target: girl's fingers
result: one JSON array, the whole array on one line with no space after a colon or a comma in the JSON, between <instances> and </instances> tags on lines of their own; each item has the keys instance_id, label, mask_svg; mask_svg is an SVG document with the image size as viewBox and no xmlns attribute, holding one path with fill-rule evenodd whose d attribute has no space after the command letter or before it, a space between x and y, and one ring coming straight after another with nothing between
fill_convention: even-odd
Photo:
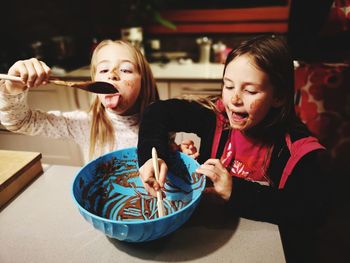
<instances>
[{"instance_id":1,"label":"girl's fingers","mask_svg":"<svg viewBox=\"0 0 350 263\"><path fill-rule=\"evenodd\" d=\"M184 140L180 143L186 145L191 145L192 144L193 146L194 142L191 140L188 139Z\"/></svg>"},{"instance_id":2,"label":"girl's fingers","mask_svg":"<svg viewBox=\"0 0 350 263\"><path fill-rule=\"evenodd\" d=\"M48 78L47 73L44 67L43 66L44 63L35 59L31 59L32 64L34 68L36 76L35 82L34 82L33 86L35 86L35 87L40 85L44 83L42 82Z\"/></svg>"},{"instance_id":3,"label":"girl's fingers","mask_svg":"<svg viewBox=\"0 0 350 263\"><path fill-rule=\"evenodd\" d=\"M203 164L208 165L214 165L215 166L221 164L220 160L218 159L209 159Z\"/></svg>"},{"instance_id":4,"label":"girl's fingers","mask_svg":"<svg viewBox=\"0 0 350 263\"><path fill-rule=\"evenodd\" d=\"M210 193L215 193L223 199L225 200L229 200L232 190L232 180L231 176L226 169L222 164L220 160L216 159L209 159L196 170L196 172L201 173L209 178L213 183L214 188L208 190L206 190L212 192Z\"/></svg>"},{"instance_id":5,"label":"girl's fingers","mask_svg":"<svg viewBox=\"0 0 350 263\"><path fill-rule=\"evenodd\" d=\"M22 80L25 84L27 82L28 76L28 72L26 67L24 63L24 61L17 61L13 66L12 65L8 71L9 76L10 75L17 76L21 77Z\"/></svg>"},{"instance_id":6,"label":"girl's fingers","mask_svg":"<svg viewBox=\"0 0 350 263\"><path fill-rule=\"evenodd\" d=\"M51 73L51 68L44 63L45 62L40 61L43 69L45 72L45 77L43 81L43 84L47 84L49 81L49 77Z\"/></svg>"},{"instance_id":7,"label":"girl's fingers","mask_svg":"<svg viewBox=\"0 0 350 263\"><path fill-rule=\"evenodd\" d=\"M8 74L13 76L17 76L21 78L21 81L12 81L6 80L5 84L6 86L7 91L11 92L10 93L17 90L23 90L26 86L27 81L28 77L28 73L24 63L23 61L18 61L12 65L8 71Z\"/></svg>"},{"instance_id":8,"label":"girl's fingers","mask_svg":"<svg viewBox=\"0 0 350 263\"><path fill-rule=\"evenodd\" d=\"M191 140L185 140L181 142L180 147L182 150L186 150L187 149L192 150L192 149L194 146L194 142Z\"/></svg>"},{"instance_id":9,"label":"girl's fingers","mask_svg":"<svg viewBox=\"0 0 350 263\"><path fill-rule=\"evenodd\" d=\"M195 145L190 145L189 148L192 152L197 152L197 147L196 149Z\"/></svg>"},{"instance_id":10,"label":"girl's fingers","mask_svg":"<svg viewBox=\"0 0 350 263\"><path fill-rule=\"evenodd\" d=\"M168 169L166 164L163 160L159 159L160 160L159 171L159 180L158 182L161 188L163 188L165 183L166 177L166 176Z\"/></svg>"},{"instance_id":11,"label":"girl's fingers","mask_svg":"<svg viewBox=\"0 0 350 263\"><path fill-rule=\"evenodd\" d=\"M220 167L219 167L215 165L205 163L203 164L198 168L215 173L220 173L221 170Z\"/></svg>"},{"instance_id":12,"label":"girl's fingers","mask_svg":"<svg viewBox=\"0 0 350 263\"><path fill-rule=\"evenodd\" d=\"M206 165L201 165L200 167L196 169L196 172L200 174L202 174L210 179L211 181L216 182L218 178L217 174L215 173L214 169L213 169L210 167L204 166Z\"/></svg>"},{"instance_id":13,"label":"girl's fingers","mask_svg":"<svg viewBox=\"0 0 350 263\"><path fill-rule=\"evenodd\" d=\"M184 140L179 146L181 151L194 159L196 159L199 155L197 148L195 146L193 141L191 140Z\"/></svg>"},{"instance_id":14,"label":"girl's fingers","mask_svg":"<svg viewBox=\"0 0 350 263\"><path fill-rule=\"evenodd\" d=\"M155 179L155 178L150 177L152 178L148 178L145 182L145 188L148 193L155 197L156 196L156 192L160 189L160 187L158 183Z\"/></svg>"},{"instance_id":15,"label":"girl's fingers","mask_svg":"<svg viewBox=\"0 0 350 263\"><path fill-rule=\"evenodd\" d=\"M146 191L153 196L156 196L156 190L154 189L159 189L159 185L156 181L154 177L153 177L154 175L152 171L146 167L142 166L144 167L140 168L140 178Z\"/></svg>"},{"instance_id":16,"label":"girl's fingers","mask_svg":"<svg viewBox=\"0 0 350 263\"><path fill-rule=\"evenodd\" d=\"M156 196L156 192L162 188L164 187L165 179L166 181L166 176L168 169L166 163L161 159L159 159L159 181L156 180L153 165L152 159L149 159L139 170L141 180L147 192L153 196Z\"/></svg>"},{"instance_id":17,"label":"girl's fingers","mask_svg":"<svg viewBox=\"0 0 350 263\"><path fill-rule=\"evenodd\" d=\"M199 157L199 153L198 152L194 152L196 153L190 155L190 157L194 158L192 159L197 159Z\"/></svg>"},{"instance_id":18,"label":"girl's fingers","mask_svg":"<svg viewBox=\"0 0 350 263\"><path fill-rule=\"evenodd\" d=\"M47 83L48 81L51 70L44 62L40 61L35 58L30 58L32 59L18 61L9 69L8 74L16 76L20 76L23 81L26 85L28 87L32 87Z\"/></svg>"},{"instance_id":19,"label":"girl's fingers","mask_svg":"<svg viewBox=\"0 0 350 263\"><path fill-rule=\"evenodd\" d=\"M203 164L215 167L214 169L216 169L218 173L223 173L228 171L226 169L219 159L209 159Z\"/></svg>"},{"instance_id":20,"label":"girl's fingers","mask_svg":"<svg viewBox=\"0 0 350 263\"><path fill-rule=\"evenodd\" d=\"M51 73L51 69L45 62L41 61L40 62L43 68L48 75Z\"/></svg>"},{"instance_id":21,"label":"girl's fingers","mask_svg":"<svg viewBox=\"0 0 350 263\"><path fill-rule=\"evenodd\" d=\"M24 66L25 66L28 73L28 76L27 83L26 83L29 88L33 87L35 82L37 78L37 75L36 70L34 66L33 61L37 59L31 59L29 60L24 61Z\"/></svg>"},{"instance_id":22,"label":"girl's fingers","mask_svg":"<svg viewBox=\"0 0 350 263\"><path fill-rule=\"evenodd\" d=\"M215 183L216 182L220 179L220 176L227 173L227 171L226 169L218 159L209 159L197 169L196 172L201 173L208 177L209 177L209 179Z\"/></svg>"}]
</instances>

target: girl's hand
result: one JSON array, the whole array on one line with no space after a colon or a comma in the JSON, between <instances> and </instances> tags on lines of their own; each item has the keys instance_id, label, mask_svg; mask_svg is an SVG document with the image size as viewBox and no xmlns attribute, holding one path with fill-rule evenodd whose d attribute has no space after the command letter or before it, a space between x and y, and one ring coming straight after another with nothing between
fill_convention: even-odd
<instances>
[{"instance_id":1,"label":"girl's hand","mask_svg":"<svg viewBox=\"0 0 350 263\"><path fill-rule=\"evenodd\" d=\"M49 83L48 82L51 69L43 62L36 59L37 58L32 58L27 60L21 60L14 63L11 67L8 72L9 75L17 76L21 77L22 81L12 81L6 80L5 84L6 90L10 93L22 92L27 86L28 88L35 87L42 85Z\"/></svg>"},{"instance_id":2,"label":"girl's hand","mask_svg":"<svg viewBox=\"0 0 350 263\"><path fill-rule=\"evenodd\" d=\"M181 152L182 152L188 155L194 159L197 159L199 155L199 153L196 148L193 141L191 140L184 140L179 146Z\"/></svg>"},{"instance_id":3,"label":"girl's hand","mask_svg":"<svg viewBox=\"0 0 350 263\"><path fill-rule=\"evenodd\" d=\"M159 170L159 181L157 182L155 177L153 163L151 157L141 168L140 166L139 172L140 178L147 192L153 196L156 197L156 192L162 188L164 187L166 176L168 169L166 164L163 160L158 158Z\"/></svg>"},{"instance_id":4,"label":"girl's hand","mask_svg":"<svg viewBox=\"0 0 350 263\"><path fill-rule=\"evenodd\" d=\"M216 195L220 197L226 201L228 201L231 195L233 186L232 185L232 177L223 165L220 160L216 159L209 159L196 170L196 172L204 175L210 179L213 183L213 187L206 188L206 192L214 193Z\"/></svg>"}]
</instances>

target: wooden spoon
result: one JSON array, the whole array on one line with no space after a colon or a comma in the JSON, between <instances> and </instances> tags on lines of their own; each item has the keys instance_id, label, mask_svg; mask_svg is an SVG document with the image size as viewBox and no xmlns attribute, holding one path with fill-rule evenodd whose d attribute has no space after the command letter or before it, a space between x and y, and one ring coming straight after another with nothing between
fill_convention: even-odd
<instances>
[{"instance_id":1,"label":"wooden spoon","mask_svg":"<svg viewBox=\"0 0 350 263\"><path fill-rule=\"evenodd\" d=\"M159 218L165 216L165 210L164 206L163 201L161 190L158 190L157 193L157 200L158 214ZM153 146L152 151L152 158L155 175L156 180L159 181L159 173L158 156L155 148Z\"/></svg>"},{"instance_id":2,"label":"wooden spoon","mask_svg":"<svg viewBox=\"0 0 350 263\"><path fill-rule=\"evenodd\" d=\"M85 91L101 94L110 94L117 93L118 91L113 85L107 82L97 81L67 81L61 80L57 78L51 78L50 77L49 82L57 85L64 86L81 89ZM0 79L23 82L21 81L23 80L19 77L5 74L0 74Z\"/></svg>"}]
</instances>

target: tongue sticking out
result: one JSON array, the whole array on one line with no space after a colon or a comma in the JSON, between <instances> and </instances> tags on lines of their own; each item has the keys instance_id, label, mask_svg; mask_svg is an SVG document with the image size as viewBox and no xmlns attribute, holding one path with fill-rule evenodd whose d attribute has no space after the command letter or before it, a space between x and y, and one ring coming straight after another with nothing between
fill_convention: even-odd
<instances>
[{"instance_id":1,"label":"tongue sticking out","mask_svg":"<svg viewBox=\"0 0 350 263\"><path fill-rule=\"evenodd\" d=\"M120 95L121 94L116 94L112 96L106 96L105 99L106 105L104 105L108 108L112 109L118 106Z\"/></svg>"}]
</instances>

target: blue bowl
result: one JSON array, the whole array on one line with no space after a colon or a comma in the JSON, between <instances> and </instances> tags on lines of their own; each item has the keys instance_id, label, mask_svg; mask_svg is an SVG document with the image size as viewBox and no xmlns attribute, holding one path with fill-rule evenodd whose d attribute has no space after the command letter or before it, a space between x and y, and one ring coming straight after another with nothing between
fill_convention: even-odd
<instances>
[{"instance_id":1,"label":"blue bowl","mask_svg":"<svg viewBox=\"0 0 350 263\"><path fill-rule=\"evenodd\" d=\"M195 171L199 164L193 159L182 153L177 152L172 156L165 186L166 197L163 201L166 212L166 216L158 218L156 203L157 199L149 195L145 190L139 177L136 148L129 148L106 154L90 162L80 169L74 179L72 189L72 196L80 212L86 220L96 228L110 237L129 242L141 242L157 239L173 232L187 221L200 201L201 194L205 186L205 176L197 175Z\"/></svg>"}]
</instances>

